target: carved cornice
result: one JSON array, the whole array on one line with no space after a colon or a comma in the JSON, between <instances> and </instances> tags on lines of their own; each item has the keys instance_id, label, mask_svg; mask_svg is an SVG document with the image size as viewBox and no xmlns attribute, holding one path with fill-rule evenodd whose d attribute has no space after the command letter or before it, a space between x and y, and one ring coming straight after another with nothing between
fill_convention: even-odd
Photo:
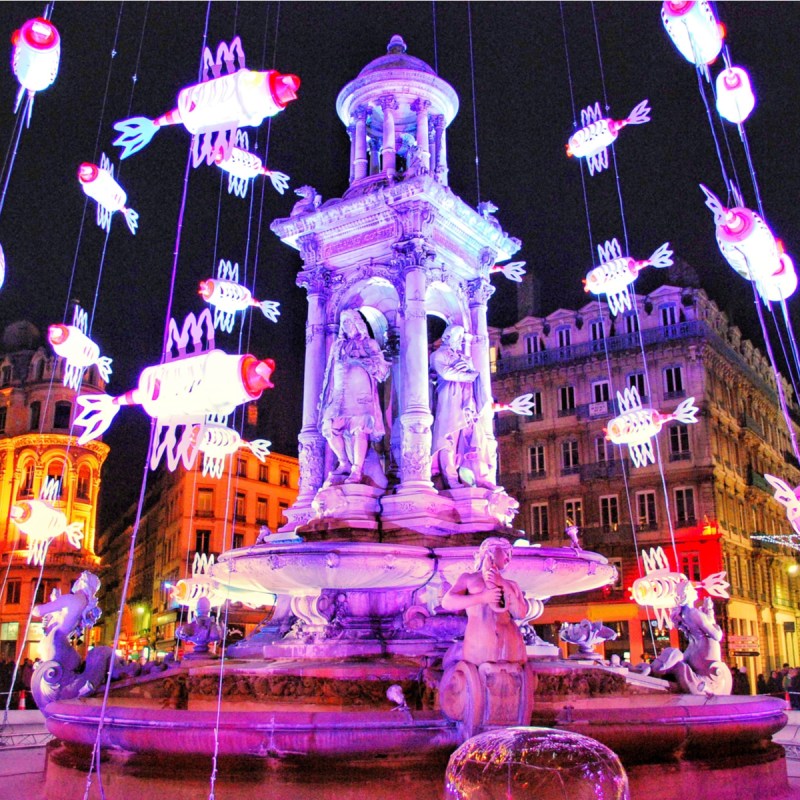
<instances>
[{"instance_id":1,"label":"carved cornice","mask_svg":"<svg viewBox=\"0 0 800 800\"><path fill-rule=\"evenodd\" d=\"M328 267L318 266L299 273L296 278L296 284L300 287L306 289L309 295L323 295L326 299L329 295L334 285L341 281L341 276L335 276Z\"/></svg>"},{"instance_id":2,"label":"carved cornice","mask_svg":"<svg viewBox=\"0 0 800 800\"><path fill-rule=\"evenodd\" d=\"M467 282L467 288L470 304L472 306L485 306L496 290L491 284L487 278L478 278Z\"/></svg>"}]
</instances>

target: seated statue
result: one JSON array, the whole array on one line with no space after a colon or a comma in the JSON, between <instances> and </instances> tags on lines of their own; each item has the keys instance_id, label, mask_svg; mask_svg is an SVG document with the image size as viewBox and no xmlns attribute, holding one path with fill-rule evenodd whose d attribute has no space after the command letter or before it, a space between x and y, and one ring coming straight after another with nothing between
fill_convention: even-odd
<instances>
[{"instance_id":1,"label":"seated statue","mask_svg":"<svg viewBox=\"0 0 800 800\"><path fill-rule=\"evenodd\" d=\"M527 617L528 605L518 584L501 576L502 571L507 567L512 555L512 546L507 540L497 537L488 537L482 543L475 557L474 571L462 574L444 596L441 604L444 609L451 611L465 610L468 618L463 645L463 660L478 665L487 662L526 662L527 654L524 638L514 620Z\"/></svg>"},{"instance_id":2,"label":"seated statue","mask_svg":"<svg viewBox=\"0 0 800 800\"><path fill-rule=\"evenodd\" d=\"M685 581L678 589L678 606L671 611L672 623L685 635L689 642L686 652L682 652L676 648L665 648L650 666L654 674L674 674L683 692L692 694L725 695L732 693L732 677L730 669L722 660L720 641L723 636L722 628L716 623L712 599L707 596L700 607L696 607L697 592L691 581Z\"/></svg>"},{"instance_id":3,"label":"seated statue","mask_svg":"<svg viewBox=\"0 0 800 800\"><path fill-rule=\"evenodd\" d=\"M327 483L363 483L365 466L371 442L380 442L386 433L376 385L387 378L390 367L377 343L369 335L365 322L357 310L342 310L338 336L331 350L324 378L320 409L320 430L338 460L338 464L328 477ZM367 476L375 484L385 488L386 480L379 467Z\"/></svg>"},{"instance_id":4,"label":"seated statue","mask_svg":"<svg viewBox=\"0 0 800 800\"><path fill-rule=\"evenodd\" d=\"M186 658L212 657L209 653L209 648L212 643L221 641L224 637L224 629L210 615L211 602L206 596L202 596L197 602L196 615L192 621L178 627L175 634L177 639L191 642L195 645L193 651Z\"/></svg>"}]
</instances>

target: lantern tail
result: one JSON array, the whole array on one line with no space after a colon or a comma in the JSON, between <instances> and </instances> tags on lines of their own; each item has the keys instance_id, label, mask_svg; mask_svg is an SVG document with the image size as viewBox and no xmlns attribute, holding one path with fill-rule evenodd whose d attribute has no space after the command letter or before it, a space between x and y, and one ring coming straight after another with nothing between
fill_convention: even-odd
<instances>
[{"instance_id":1,"label":"lantern tail","mask_svg":"<svg viewBox=\"0 0 800 800\"><path fill-rule=\"evenodd\" d=\"M148 144L155 134L159 127L153 120L143 117L135 117L127 120L115 123L114 129L120 131L121 135L112 143L117 146L123 148L119 158L124 159L138 152Z\"/></svg>"}]
</instances>

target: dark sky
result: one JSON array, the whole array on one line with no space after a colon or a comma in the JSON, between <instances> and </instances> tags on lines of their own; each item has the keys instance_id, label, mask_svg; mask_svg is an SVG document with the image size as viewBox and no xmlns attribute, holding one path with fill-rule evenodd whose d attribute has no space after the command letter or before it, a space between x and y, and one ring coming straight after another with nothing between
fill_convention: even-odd
<instances>
[{"instance_id":1,"label":"dark sky","mask_svg":"<svg viewBox=\"0 0 800 800\"><path fill-rule=\"evenodd\" d=\"M469 10L465 3L225 3L210 5L208 45L240 35L250 68L275 67L301 76L300 98L271 122L268 164L290 175L292 187L312 183L325 199L341 195L347 186L349 143L335 111L336 94L367 62L384 53L391 34L402 34L410 53L434 65L461 97L461 111L447 133L451 188L473 206L478 202L473 128L477 111L480 199L495 202L502 227L523 241L521 255L540 281L542 313L585 302L581 281L595 258L590 242L579 163L563 154L576 111L604 98L596 34L611 117L622 118L644 97L651 101L652 123L622 131L616 150L626 227L633 257L644 258L664 241L697 270L701 284L758 343L751 291L719 256L699 181L724 196L721 172L693 67L680 56L660 24L660 3L568 3L549 3L473 3L471 7L476 109L472 105ZM42 327L62 319L69 294L89 309L98 297L93 336L115 363L109 392L116 395L132 388L142 367L159 360L189 135L180 127L161 130L146 149L123 162L120 180L141 219L135 238L115 214L98 289L104 234L95 224L95 203L86 204L76 178L77 165L106 152L118 166L112 122L134 115L154 117L174 107L178 89L196 80L207 10L206 3L56 3L53 19L62 36L62 61L56 85L37 96L31 128L23 132L0 219L0 242L5 250L8 274L0 296L0 324L27 317ZM221 256L246 265L249 284L257 251L256 297L281 301L283 312L278 326L254 317L249 351L277 359L276 388L266 400L265 436L284 452L293 451L299 427L305 294L293 282L301 260L268 230L271 219L288 215L297 197L266 191L260 220L261 183L255 185L255 205L227 195L217 170L203 166L190 173L175 293L175 315L203 309L195 293L198 280L212 275ZM747 128L767 219L788 250L800 260L800 176L795 149L800 119L799 4L718 3L733 61L749 69L759 102ZM141 410L124 409L105 438L112 447L106 478L105 519L135 496L142 470L148 425ZM624 235L616 184L612 171L586 179L593 243ZM5 160L12 136L16 82L10 70L0 71L0 147ZM496 326L515 321L514 286L498 275L490 320ZM44 8L32 2L0 4L0 33L7 35ZM756 205L736 129L726 124L728 142L748 205ZM219 335L216 346L235 351L237 338ZM256 134L262 155L268 123ZM109 58L117 31L116 58ZM644 274L641 288L656 279Z\"/></svg>"}]
</instances>

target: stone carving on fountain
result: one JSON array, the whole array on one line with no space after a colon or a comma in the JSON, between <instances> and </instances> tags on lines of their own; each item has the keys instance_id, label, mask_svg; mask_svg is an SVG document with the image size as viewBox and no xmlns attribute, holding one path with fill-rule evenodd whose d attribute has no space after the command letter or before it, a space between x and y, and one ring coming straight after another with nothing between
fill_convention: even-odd
<instances>
[{"instance_id":1,"label":"stone carving on fountain","mask_svg":"<svg viewBox=\"0 0 800 800\"><path fill-rule=\"evenodd\" d=\"M209 651L210 645L223 641L225 629L210 616L211 603L208 597L203 596L197 602L195 616L193 620L178 627L175 634L177 639L190 642L194 645L194 650L186 655L185 659L217 658Z\"/></svg>"},{"instance_id":2,"label":"stone carving on fountain","mask_svg":"<svg viewBox=\"0 0 800 800\"><path fill-rule=\"evenodd\" d=\"M602 661L602 655L594 650L595 645L617 638L617 632L598 621L591 621L587 619L583 619L578 623L563 622L559 634L560 640L577 646L579 651L569 657L573 659Z\"/></svg>"},{"instance_id":3,"label":"stone carving on fountain","mask_svg":"<svg viewBox=\"0 0 800 800\"><path fill-rule=\"evenodd\" d=\"M50 702L91 695L105 684L109 667L113 663L113 678L121 678L136 675L140 669L137 665L132 668L126 667L115 656L112 663L112 649L108 646L95 647L89 651L85 663L71 642L96 623L100 616L96 595L101 582L94 574L84 571L73 584L70 593L53 596L49 602L35 605L32 615L41 617L45 636L39 647L41 660L35 668L31 683L31 689L38 708L44 709Z\"/></svg>"},{"instance_id":4,"label":"stone carving on fountain","mask_svg":"<svg viewBox=\"0 0 800 800\"><path fill-rule=\"evenodd\" d=\"M700 606L696 606L697 592L691 581L685 581L678 591L678 605L671 612L672 624L685 635L689 642L685 652L672 648L666 648L650 666L652 672L657 675L673 674L684 693L712 696L730 694L732 689L732 676L729 668L722 659L720 642L723 637L722 628L716 623L713 602L707 595Z\"/></svg>"}]
</instances>

